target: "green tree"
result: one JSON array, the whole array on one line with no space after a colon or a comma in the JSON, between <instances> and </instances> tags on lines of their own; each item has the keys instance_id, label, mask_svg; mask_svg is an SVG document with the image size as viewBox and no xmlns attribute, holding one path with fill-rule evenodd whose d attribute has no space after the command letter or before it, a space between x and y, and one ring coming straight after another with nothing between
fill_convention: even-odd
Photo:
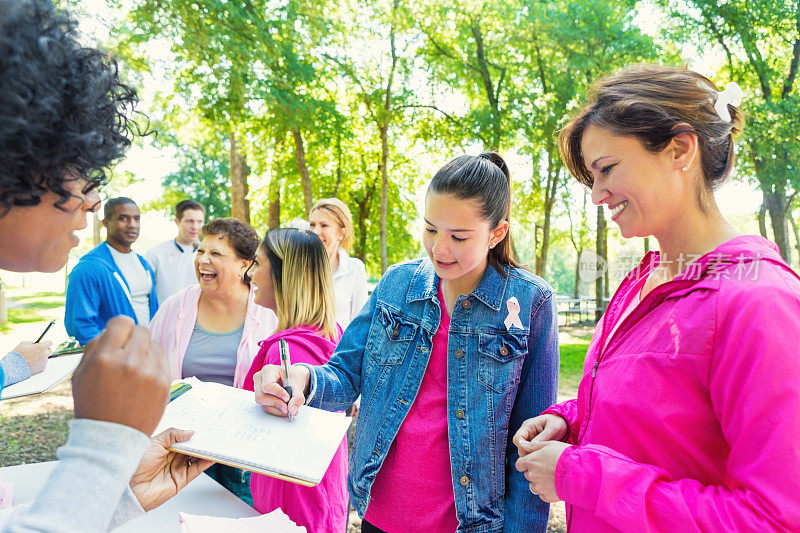
<instances>
[{"instance_id":1,"label":"green tree","mask_svg":"<svg viewBox=\"0 0 800 533\"><path fill-rule=\"evenodd\" d=\"M173 214L175 204L184 199L192 199L202 204L206 209L206 218L210 219L230 216L231 208L227 176L228 170L223 148L219 142L208 141L196 146L177 146L178 150L176 158L180 169L164 177L162 181L164 192L162 197L148 204L146 208L159 210L170 216Z\"/></svg>"},{"instance_id":2,"label":"green tree","mask_svg":"<svg viewBox=\"0 0 800 533\"><path fill-rule=\"evenodd\" d=\"M513 138L508 118L510 112L508 99L509 81L516 73L513 69L516 36L505 31L514 20L506 3L498 1L480 2L469 0L454 4L437 0L417 3L414 14L426 40L419 53L427 68L436 92L442 94L453 88L458 89L469 105L468 111L457 118L459 133L466 136L466 140L479 140L486 150L500 150ZM453 121L453 114L441 110L437 102L428 105L441 113L436 125L449 129L448 121Z\"/></svg>"},{"instance_id":3,"label":"green tree","mask_svg":"<svg viewBox=\"0 0 800 533\"><path fill-rule=\"evenodd\" d=\"M558 151L557 140L558 132L568 118L566 111L575 107L591 82L599 76L629 63L654 60L660 51L650 38L644 35L632 23L635 0L613 0L602 4L583 0L560 0L545 2L523 0L517 3L505 3L506 8L514 11L507 16L523 39L519 39L514 53L518 61L510 98L515 111L512 121L518 132L522 152L531 155L533 172L526 204L537 207L535 219L542 232L536 255L535 272L540 275L546 274L553 215L560 189L567 175Z\"/></svg>"},{"instance_id":4,"label":"green tree","mask_svg":"<svg viewBox=\"0 0 800 533\"><path fill-rule=\"evenodd\" d=\"M716 79L737 81L749 95L743 106L749 118L744 137L746 148L742 153L743 170L757 182L763 193L763 212L769 212L775 242L785 260L791 259L787 219L791 215L790 206L800 187L800 128L800 94L798 90L797 76L800 63L800 0L729 0L723 3L700 0L691 0L678 4L663 0L659 3L667 10L674 23L668 30L668 37L695 43L701 47L718 46L725 55L726 63ZM767 233L762 218L762 233Z\"/></svg>"}]
</instances>

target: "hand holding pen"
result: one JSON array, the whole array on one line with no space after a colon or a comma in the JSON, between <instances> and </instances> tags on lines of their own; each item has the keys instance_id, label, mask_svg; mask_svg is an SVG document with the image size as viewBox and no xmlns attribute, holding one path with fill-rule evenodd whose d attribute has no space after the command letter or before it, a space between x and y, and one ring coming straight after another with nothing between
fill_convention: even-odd
<instances>
[{"instance_id":1,"label":"hand holding pen","mask_svg":"<svg viewBox=\"0 0 800 533\"><path fill-rule=\"evenodd\" d=\"M44 370L46 366L48 357L52 351L51 349L52 341L39 342L54 324L55 320L52 320L47 326L38 338L36 342L25 341L18 344L12 351L19 354L26 360L32 376Z\"/></svg>"},{"instance_id":2,"label":"hand holding pen","mask_svg":"<svg viewBox=\"0 0 800 533\"><path fill-rule=\"evenodd\" d=\"M289 372L291 366L289 350L286 340L281 338L279 342L282 372L282 379L284 388L290 399L292 396L292 387ZM294 415L291 411L287 409L290 422L294 420Z\"/></svg>"},{"instance_id":3,"label":"hand holding pen","mask_svg":"<svg viewBox=\"0 0 800 533\"><path fill-rule=\"evenodd\" d=\"M304 405L309 386L310 373L307 367L303 365L290 366L287 359L287 369L282 365L266 365L253 375L255 399L256 403L262 406L265 412L278 416L295 416L298 412L300 406ZM287 392L283 385L287 384L287 380L291 382L291 394Z\"/></svg>"}]
</instances>

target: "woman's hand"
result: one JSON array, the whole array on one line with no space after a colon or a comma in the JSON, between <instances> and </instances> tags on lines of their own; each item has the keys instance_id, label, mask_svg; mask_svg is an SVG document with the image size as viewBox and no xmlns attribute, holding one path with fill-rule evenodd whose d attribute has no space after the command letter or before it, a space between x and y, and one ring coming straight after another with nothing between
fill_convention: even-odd
<instances>
[{"instance_id":1,"label":"woman's hand","mask_svg":"<svg viewBox=\"0 0 800 533\"><path fill-rule=\"evenodd\" d=\"M41 372L45 369L47 363L48 357L52 352L51 346L52 344L50 340L39 343L35 343L27 341L22 342L15 347L13 351L21 355L26 360L32 376Z\"/></svg>"},{"instance_id":2,"label":"woman's hand","mask_svg":"<svg viewBox=\"0 0 800 533\"><path fill-rule=\"evenodd\" d=\"M541 442L553 440L560 441L567 433L568 427L565 419L560 416L551 414L545 414L527 420L522 424L513 437L513 443L517 446L520 457L528 453L522 446L521 443L526 442Z\"/></svg>"},{"instance_id":3,"label":"woman's hand","mask_svg":"<svg viewBox=\"0 0 800 533\"><path fill-rule=\"evenodd\" d=\"M305 398L308 392L310 373L306 367L301 365L292 365L289 369L289 377L292 388L292 395L291 399L282 385L281 367L277 365L265 365L262 369L253 375L255 399L257 404L262 405L265 412L278 416L286 417L290 412L293 416L297 415L299 407L305 403Z\"/></svg>"},{"instance_id":4,"label":"woman's hand","mask_svg":"<svg viewBox=\"0 0 800 533\"><path fill-rule=\"evenodd\" d=\"M517 460L516 465L517 470L523 473L525 477L529 482L529 487L532 493L538 495L544 502L554 503L560 500L556 492L555 483L555 469L561 454L572 445L555 441L533 442L521 441L519 445L521 457Z\"/></svg>"},{"instance_id":5,"label":"woman's hand","mask_svg":"<svg viewBox=\"0 0 800 533\"><path fill-rule=\"evenodd\" d=\"M145 511L152 510L174 496L191 481L214 463L210 461L195 458L167 450L177 442L182 442L190 439L194 432L189 430L178 430L173 427L151 438L151 442L130 482L130 488Z\"/></svg>"}]
</instances>

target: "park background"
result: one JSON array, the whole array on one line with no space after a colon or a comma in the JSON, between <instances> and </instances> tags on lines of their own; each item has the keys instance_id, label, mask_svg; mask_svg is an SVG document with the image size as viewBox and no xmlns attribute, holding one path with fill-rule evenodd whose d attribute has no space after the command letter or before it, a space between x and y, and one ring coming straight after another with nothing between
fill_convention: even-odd
<instances>
[{"instance_id":1,"label":"park background","mask_svg":"<svg viewBox=\"0 0 800 533\"><path fill-rule=\"evenodd\" d=\"M456 155L497 149L509 163L513 184L512 231L521 261L551 284L563 300L579 301L592 312L571 317L563 307L561 389L562 398L574 395L593 320L628 268L658 243L645 239L623 240L603 209L592 204L586 190L569 177L557 151L556 136L595 79L622 66L645 61L687 67L706 75L721 87L734 80L744 89L745 130L737 145L738 164L731 180L716 193L723 212L742 233L761 234L777 243L783 256L796 270L800 261L800 197L800 95L797 78L800 61L800 0L641 0L376 1L214 0L61 0L56 2L77 15L86 44L99 44L118 59L122 76L137 89L142 99L134 118L146 135L137 138L126 160L115 167L104 197L123 195L136 200L143 212L141 236L133 248L141 252L175 234L170 208L186 197L205 203L209 217L234 216L248 221L260 232L306 216L315 200L336 195L350 207L356 228L353 255L363 260L373 283L391 263L421 256L421 214L427 181L442 164ZM55 448L64 441L71 405L68 383L50 394L0 405L0 466L52 459ZM49 275L2 273L8 315L0 350L37 335L47 319L63 317L63 293L69 269L104 236L95 216L64 271ZM608 267L598 276L581 276L579 256L589 251ZM61 323L48 336L58 342L66 337ZM555 516L551 530L564 529Z\"/></svg>"}]
</instances>

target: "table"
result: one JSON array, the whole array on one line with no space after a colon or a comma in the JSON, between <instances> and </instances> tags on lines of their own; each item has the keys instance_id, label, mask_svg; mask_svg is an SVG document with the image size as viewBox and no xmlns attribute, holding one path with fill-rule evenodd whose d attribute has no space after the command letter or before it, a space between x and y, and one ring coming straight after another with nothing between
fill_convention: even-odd
<instances>
[{"instance_id":1,"label":"table","mask_svg":"<svg viewBox=\"0 0 800 533\"><path fill-rule=\"evenodd\" d=\"M234 517L238 518L257 516L258 512L240 500L230 492L205 474L201 474L173 498L146 515L131 521L113 531L121 533L145 532L150 533L175 533L179 531L178 512L223 517ZM46 462L0 468L0 474L4 480L14 483L14 505L33 500L40 491L57 462Z\"/></svg>"}]
</instances>

